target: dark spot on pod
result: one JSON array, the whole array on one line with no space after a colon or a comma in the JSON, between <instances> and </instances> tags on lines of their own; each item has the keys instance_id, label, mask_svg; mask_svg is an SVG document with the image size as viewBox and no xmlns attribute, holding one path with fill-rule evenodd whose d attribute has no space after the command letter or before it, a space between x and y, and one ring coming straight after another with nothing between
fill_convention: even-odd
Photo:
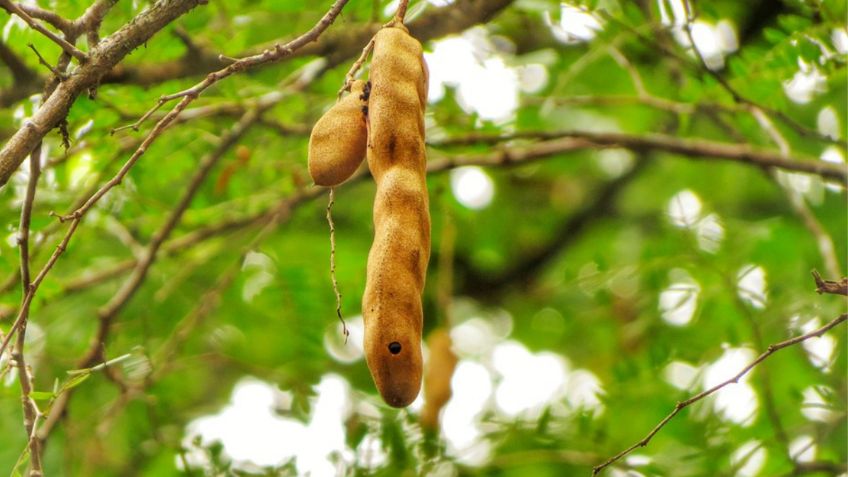
<instances>
[{"instance_id":1,"label":"dark spot on pod","mask_svg":"<svg viewBox=\"0 0 848 477\"><path fill-rule=\"evenodd\" d=\"M368 101L370 95L371 87L371 83L369 80L364 86L362 94L360 95L360 99L366 101Z\"/></svg>"},{"instance_id":2,"label":"dark spot on pod","mask_svg":"<svg viewBox=\"0 0 848 477\"><path fill-rule=\"evenodd\" d=\"M394 355L396 355L401 352L402 347L400 343L396 342L391 342L388 346L389 351Z\"/></svg>"}]
</instances>

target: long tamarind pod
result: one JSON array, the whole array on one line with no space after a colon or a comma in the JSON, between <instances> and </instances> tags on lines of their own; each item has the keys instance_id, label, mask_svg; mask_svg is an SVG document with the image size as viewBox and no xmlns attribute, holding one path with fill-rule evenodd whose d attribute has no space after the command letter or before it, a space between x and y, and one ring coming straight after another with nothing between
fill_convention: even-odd
<instances>
[{"instance_id":1,"label":"long tamarind pod","mask_svg":"<svg viewBox=\"0 0 848 477\"><path fill-rule=\"evenodd\" d=\"M367 96L367 86L364 81L359 80L352 82L350 93L328 110L316 123L310 135L308 154L308 170L315 184L325 186L335 186L345 181L354 173L365 157L367 138L366 120Z\"/></svg>"},{"instance_id":2,"label":"long tamarind pod","mask_svg":"<svg viewBox=\"0 0 848 477\"><path fill-rule=\"evenodd\" d=\"M373 210L374 240L368 258L366 287L363 299L363 313L365 324L364 346L367 363L378 390L387 404L396 407L404 407L411 403L420 391L422 375L421 341L423 318L421 295L423 290L430 251L430 223L426 183L423 112L426 104L427 76L420 44L401 26L381 29L376 35L370 75L368 164L377 186Z\"/></svg>"}]
</instances>

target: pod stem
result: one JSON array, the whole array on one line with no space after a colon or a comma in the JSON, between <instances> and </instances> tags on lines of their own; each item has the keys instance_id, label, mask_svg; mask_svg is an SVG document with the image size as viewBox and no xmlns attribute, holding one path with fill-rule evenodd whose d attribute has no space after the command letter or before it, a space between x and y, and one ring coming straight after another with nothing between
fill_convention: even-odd
<instances>
[{"instance_id":1,"label":"pod stem","mask_svg":"<svg viewBox=\"0 0 848 477\"><path fill-rule=\"evenodd\" d=\"M329 193L329 201L326 210L326 215L330 230L330 273L333 289L336 299L336 311L339 321L341 322L346 345L349 335L349 331L343 318L341 312L341 295L336 278L335 267L335 229L334 222L332 218L331 210L334 203L334 188L330 186Z\"/></svg>"},{"instance_id":2,"label":"pod stem","mask_svg":"<svg viewBox=\"0 0 848 477\"><path fill-rule=\"evenodd\" d=\"M404 20L407 10L409 0L400 0L399 3L398 8L394 17L391 23L394 24L403 24Z\"/></svg>"}]
</instances>

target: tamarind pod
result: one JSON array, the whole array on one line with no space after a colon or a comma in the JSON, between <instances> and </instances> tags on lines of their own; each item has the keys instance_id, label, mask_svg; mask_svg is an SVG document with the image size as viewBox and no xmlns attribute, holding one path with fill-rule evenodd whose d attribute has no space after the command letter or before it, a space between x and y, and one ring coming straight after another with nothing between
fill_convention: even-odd
<instances>
[{"instance_id":1,"label":"tamarind pod","mask_svg":"<svg viewBox=\"0 0 848 477\"><path fill-rule=\"evenodd\" d=\"M366 288L363 300L363 311L365 332L364 341L366 360L377 388L387 404L396 407L404 407L413 401L420 390L422 375L421 341L423 318L421 298L429 255L429 222L426 186L418 174L408 169L396 168L386 172L379 183L374 207L375 238L368 257Z\"/></svg>"},{"instance_id":2,"label":"tamarind pod","mask_svg":"<svg viewBox=\"0 0 848 477\"><path fill-rule=\"evenodd\" d=\"M365 81L357 80L351 84L351 92L335 104L317 121L311 132L308 151L308 170L315 184L325 186L335 186L345 181L354 173L365 157L367 138L365 114L367 106L367 87Z\"/></svg>"},{"instance_id":3,"label":"tamarind pod","mask_svg":"<svg viewBox=\"0 0 848 477\"><path fill-rule=\"evenodd\" d=\"M424 379L424 403L420 417L421 423L425 429L434 430L438 429L439 422L438 420L440 411L450 399L452 394L451 381L458 359L452 350L452 341L448 330L444 328L439 328L432 331L428 337L429 358Z\"/></svg>"},{"instance_id":4,"label":"tamarind pod","mask_svg":"<svg viewBox=\"0 0 848 477\"><path fill-rule=\"evenodd\" d=\"M382 29L376 34L370 73L371 90L368 109L368 164L377 186L373 210L374 240L368 258L366 285L363 301L365 332L364 341L366 360L377 389L387 404L396 407L405 407L416 398L420 390L423 369L421 351L423 316L421 297L423 290L430 251L430 220L426 181L423 113L426 102L427 74L420 45L403 26Z\"/></svg>"}]
</instances>

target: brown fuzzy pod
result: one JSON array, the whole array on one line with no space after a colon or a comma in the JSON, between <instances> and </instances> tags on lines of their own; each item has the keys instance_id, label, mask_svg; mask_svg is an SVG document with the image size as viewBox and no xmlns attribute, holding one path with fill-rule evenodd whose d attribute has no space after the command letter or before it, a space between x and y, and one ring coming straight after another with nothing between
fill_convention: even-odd
<instances>
[{"instance_id":1,"label":"brown fuzzy pod","mask_svg":"<svg viewBox=\"0 0 848 477\"><path fill-rule=\"evenodd\" d=\"M360 80L352 82L350 93L335 104L317 121L310 135L308 154L308 170L315 184L325 186L335 186L345 181L354 173L365 157L367 140L366 118L367 98L366 83Z\"/></svg>"},{"instance_id":2,"label":"brown fuzzy pod","mask_svg":"<svg viewBox=\"0 0 848 477\"><path fill-rule=\"evenodd\" d=\"M423 290L430 251L430 223L425 173L426 169L423 114L426 103L427 75L420 43L409 35L404 26L383 28L376 34L370 74L371 89L368 108L368 165L377 185L373 214L375 236L368 258L366 287L363 302L365 332L364 341L366 360L376 386L386 403L395 407L407 407L417 396L421 387L422 373L421 341L423 318L421 295Z\"/></svg>"},{"instance_id":3,"label":"brown fuzzy pod","mask_svg":"<svg viewBox=\"0 0 848 477\"><path fill-rule=\"evenodd\" d=\"M438 418L441 410L449 400L452 394L451 381L458 359L452 349L452 341L448 331L442 327L432 331L428 336L429 359L424 380L424 403L420 417L422 427L431 430L437 430L439 423Z\"/></svg>"}]
</instances>

